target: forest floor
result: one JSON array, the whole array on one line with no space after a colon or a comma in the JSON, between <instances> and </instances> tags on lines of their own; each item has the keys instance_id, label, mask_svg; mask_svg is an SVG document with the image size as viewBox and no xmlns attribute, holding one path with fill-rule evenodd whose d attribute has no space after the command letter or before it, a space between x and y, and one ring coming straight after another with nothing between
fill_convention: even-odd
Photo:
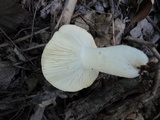
<instances>
[{"instance_id":1,"label":"forest floor","mask_svg":"<svg viewBox=\"0 0 160 120\"><path fill-rule=\"evenodd\" d=\"M160 2L157 0L132 0L134 1L128 0L0 0L0 82L0 120L160 120L160 95L159 91L160 79L160 45ZM97 46L100 47L106 47L115 45L124 44L134 47L143 51L150 59L144 74L136 78L132 79L122 78L102 73L101 72L95 82L89 87L77 92L64 92L53 87L44 77L41 70L41 56L44 48L56 30L57 31L63 24L74 24L87 30L93 36Z\"/></svg>"}]
</instances>

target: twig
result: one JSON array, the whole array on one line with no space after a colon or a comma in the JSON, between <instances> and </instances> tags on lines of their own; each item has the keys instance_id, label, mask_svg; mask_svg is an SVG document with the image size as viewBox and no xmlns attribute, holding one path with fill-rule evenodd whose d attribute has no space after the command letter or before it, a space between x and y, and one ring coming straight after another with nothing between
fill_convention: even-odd
<instances>
[{"instance_id":1,"label":"twig","mask_svg":"<svg viewBox=\"0 0 160 120\"><path fill-rule=\"evenodd\" d=\"M43 33L51 27L47 27L45 28L44 28L38 31L33 33L33 35L30 34L31 35L27 35L21 38L14 40L14 44L15 43L21 42L33 36L34 35L36 35L42 33ZM11 45L7 43L3 43L5 44L0 44L0 48L5 47Z\"/></svg>"},{"instance_id":2,"label":"twig","mask_svg":"<svg viewBox=\"0 0 160 120\"><path fill-rule=\"evenodd\" d=\"M94 22L90 20L89 19L84 17L81 15L78 16L81 18L90 28L91 26L91 31L96 31L96 30L92 24L90 24ZM89 22L88 23L88 21L89 21Z\"/></svg>"},{"instance_id":3,"label":"twig","mask_svg":"<svg viewBox=\"0 0 160 120\"><path fill-rule=\"evenodd\" d=\"M34 29L34 23L37 11L39 5L41 1L42 0L39 0L36 6L36 7L33 18L32 25L31 33L30 44L32 41Z\"/></svg>"},{"instance_id":4,"label":"twig","mask_svg":"<svg viewBox=\"0 0 160 120\"><path fill-rule=\"evenodd\" d=\"M19 36L20 33L26 30L30 30L32 28L23 28L17 32L14 37L14 38L18 38L16 37Z\"/></svg>"},{"instance_id":5,"label":"twig","mask_svg":"<svg viewBox=\"0 0 160 120\"><path fill-rule=\"evenodd\" d=\"M28 62L36 59L41 57L42 56L37 56L35 57L34 57L28 60L22 62L14 63L13 66L17 66Z\"/></svg>"},{"instance_id":6,"label":"twig","mask_svg":"<svg viewBox=\"0 0 160 120\"><path fill-rule=\"evenodd\" d=\"M158 69L156 70L155 81L152 91L152 94L153 96L156 95L158 88L160 84L160 62L158 65Z\"/></svg>"},{"instance_id":7,"label":"twig","mask_svg":"<svg viewBox=\"0 0 160 120\"><path fill-rule=\"evenodd\" d=\"M160 33L160 28L148 17L145 18L150 22L148 23L151 23L154 28Z\"/></svg>"},{"instance_id":8,"label":"twig","mask_svg":"<svg viewBox=\"0 0 160 120\"><path fill-rule=\"evenodd\" d=\"M43 33L51 27L47 27L45 28L44 28L34 33L33 34L32 36L31 34L24 37L20 38L16 40L15 39L15 43L17 43L25 40L33 36L34 35L41 34L39 33Z\"/></svg>"},{"instance_id":9,"label":"twig","mask_svg":"<svg viewBox=\"0 0 160 120\"><path fill-rule=\"evenodd\" d=\"M0 48L5 47L9 45L8 43L2 43L4 44L0 44Z\"/></svg>"},{"instance_id":10,"label":"twig","mask_svg":"<svg viewBox=\"0 0 160 120\"><path fill-rule=\"evenodd\" d=\"M39 48L43 47L47 44L39 44L41 45L37 45L26 49L22 49L20 50L24 52L28 51Z\"/></svg>"},{"instance_id":11,"label":"twig","mask_svg":"<svg viewBox=\"0 0 160 120\"><path fill-rule=\"evenodd\" d=\"M151 49L151 50L157 58L160 62L160 55L158 51L157 51L155 47L153 47L149 49Z\"/></svg>"},{"instance_id":12,"label":"twig","mask_svg":"<svg viewBox=\"0 0 160 120\"><path fill-rule=\"evenodd\" d=\"M17 49L27 60L29 60L29 61L34 68L37 68L35 64L31 61L30 61L28 57L22 52L19 48L10 38L1 28L0 29L2 32L7 38Z\"/></svg>"},{"instance_id":13,"label":"twig","mask_svg":"<svg viewBox=\"0 0 160 120\"><path fill-rule=\"evenodd\" d=\"M114 17L114 12L115 12L114 8L114 4L113 0L111 0L112 7L111 11L112 9L112 32L113 38L112 36L113 41L113 45L115 45L115 40L116 42L115 37L115 30Z\"/></svg>"},{"instance_id":14,"label":"twig","mask_svg":"<svg viewBox=\"0 0 160 120\"><path fill-rule=\"evenodd\" d=\"M156 72L154 85L150 96L143 101L143 103L145 103L153 99L157 93L158 88L160 84L160 55L156 49L155 46L156 45L145 41L140 40L136 40L136 38L130 37L128 36L124 39L127 40L138 43L144 45L146 45L153 53L157 58L159 61L157 64L158 64L158 67Z\"/></svg>"},{"instance_id":15,"label":"twig","mask_svg":"<svg viewBox=\"0 0 160 120\"><path fill-rule=\"evenodd\" d=\"M137 38L130 36L126 36L124 39L124 40L133 42L143 45L154 47L156 47L156 44L151 43L143 40L139 38Z\"/></svg>"},{"instance_id":16,"label":"twig","mask_svg":"<svg viewBox=\"0 0 160 120\"><path fill-rule=\"evenodd\" d=\"M69 24L71 20L71 18L73 14L77 1L78 0L66 0L65 5L59 20L55 28L56 29L60 26L64 25L65 24Z\"/></svg>"},{"instance_id":17,"label":"twig","mask_svg":"<svg viewBox=\"0 0 160 120\"><path fill-rule=\"evenodd\" d=\"M17 119L23 114L24 108L22 107L23 108L19 109L17 113L12 116L9 120L16 120Z\"/></svg>"},{"instance_id":18,"label":"twig","mask_svg":"<svg viewBox=\"0 0 160 120\"><path fill-rule=\"evenodd\" d=\"M125 40L137 43L143 45L147 46L153 53L157 58L160 62L160 55L156 49L155 46L156 48L156 44L153 44L149 42L141 40L141 39L136 38L129 36L125 37L124 40Z\"/></svg>"}]
</instances>

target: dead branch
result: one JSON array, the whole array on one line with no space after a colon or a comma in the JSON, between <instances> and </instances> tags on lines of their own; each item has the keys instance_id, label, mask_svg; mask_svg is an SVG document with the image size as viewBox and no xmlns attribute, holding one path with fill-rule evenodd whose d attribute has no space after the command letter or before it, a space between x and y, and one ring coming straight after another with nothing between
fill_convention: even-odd
<instances>
[{"instance_id":1,"label":"dead branch","mask_svg":"<svg viewBox=\"0 0 160 120\"><path fill-rule=\"evenodd\" d=\"M150 17L145 18L147 19L149 23L151 23L154 28L160 33L160 29L150 18Z\"/></svg>"},{"instance_id":2,"label":"dead branch","mask_svg":"<svg viewBox=\"0 0 160 120\"><path fill-rule=\"evenodd\" d=\"M71 18L73 14L77 1L78 0L66 0L65 5L59 20L55 28L56 29L60 26L64 25L65 24L69 24L71 20Z\"/></svg>"},{"instance_id":3,"label":"dead branch","mask_svg":"<svg viewBox=\"0 0 160 120\"><path fill-rule=\"evenodd\" d=\"M115 45L115 40L116 42L115 35L115 25L114 21L115 23L114 18L114 12L115 12L114 8L114 4L113 0L111 0L112 7L111 11L112 9L112 30L113 38L112 36L113 41L113 45Z\"/></svg>"},{"instance_id":4,"label":"dead branch","mask_svg":"<svg viewBox=\"0 0 160 120\"><path fill-rule=\"evenodd\" d=\"M32 34L28 34L30 35L27 35L21 38L19 38L15 40L14 39L14 43L23 42L21 41L27 40L27 39L32 37ZM47 27L45 28L44 28L38 31L33 33L33 35L37 35L38 34L43 33L51 27ZM0 48L9 46L11 44L5 43L4 44L0 44Z\"/></svg>"},{"instance_id":5,"label":"dead branch","mask_svg":"<svg viewBox=\"0 0 160 120\"><path fill-rule=\"evenodd\" d=\"M30 60L27 55L23 53L20 49L12 40L2 29L0 29L4 35L5 35L8 40L9 41L13 44L16 49L28 60L29 60L30 64L35 68L37 68L35 64L31 61Z\"/></svg>"},{"instance_id":6,"label":"dead branch","mask_svg":"<svg viewBox=\"0 0 160 120\"><path fill-rule=\"evenodd\" d=\"M35 46L24 49L21 49L21 51L25 52L35 49L44 47L46 44L44 43L45 44L40 44Z\"/></svg>"},{"instance_id":7,"label":"dead branch","mask_svg":"<svg viewBox=\"0 0 160 120\"><path fill-rule=\"evenodd\" d=\"M34 29L35 21L36 16L39 4L40 4L41 0L39 0L36 6L36 9L35 9L33 18L32 23L31 35L30 42L31 44L32 41Z\"/></svg>"},{"instance_id":8,"label":"dead branch","mask_svg":"<svg viewBox=\"0 0 160 120\"><path fill-rule=\"evenodd\" d=\"M120 80L115 83L110 83L99 89L92 94L86 98L83 98L79 100L74 102L66 109L65 115L65 120L88 120L92 119L95 115L105 108L108 110L108 113L112 119L113 120L116 118L116 120L122 118L122 115L124 115L123 111L128 111L129 108L132 108L131 111L137 109L138 107L139 102L133 97L132 98L127 100L129 102L125 102L124 99L128 96L132 94L141 94L145 92L146 92L146 87L147 86L143 87L142 83L139 82L138 78L136 79L124 79ZM125 104L117 104L121 106L118 106L116 108L116 101L120 101ZM128 105L130 106L128 109ZM135 104L130 104L133 103ZM132 107L135 106L137 107Z\"/></svg>"},{"instance_id":9,"label":"dead branch","mask_svg":"<svg viewBox=\"0 0 160 120\"><path fill-rule=\"evenodd\" d=\"M144 41L138 38L130 37L132 36L128 36L123 39L131 42L134 42L139 44L147 46L153 53L157 58L160 62L160 55L156 49L155 46L156 48L156 44L151 43L146 41Z\"/></svg>"},{"instance_id":10,"label":"dead branch","mask_svg":"<svg viewBox=\"0 0 160 120\"><path fill-rule=\"evenodd\" d=\"M157 94L158 88L160 85L160 64L158 64L158 68L156 72L155 81L152 91L152 94L155 95Z\"/></svg>"},{"instance_id":11,"label":"dead branch","mask_svg":"<svg viewBox=\"0 0 160 120\"><path fill-rule=\"evenodd\" d=\"M30 59L22 62L18 62L13 64L12 65L16 67L20 65L28 62L39 58L42 56L35 56L37 57L33 57Z\"/></svg>"},{"instance_id":12,"label":"dead branch","mask_svg":"<svg viewBox=\"0 0 160 120\"><path fill-rule=\"evenodd\" d=\"M126 36L124 39L124 40L129 41L143 45L149 46L152 47L156 47L156 44L151 43L143 40L139 38L135 38L131 36Z\"/></svg>"}]
</instances>

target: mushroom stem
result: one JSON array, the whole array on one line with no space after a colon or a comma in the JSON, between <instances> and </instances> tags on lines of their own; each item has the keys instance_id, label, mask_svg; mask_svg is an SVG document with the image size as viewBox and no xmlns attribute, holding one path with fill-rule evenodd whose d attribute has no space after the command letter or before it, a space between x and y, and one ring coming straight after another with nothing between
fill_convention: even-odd
<instances>
[{"instance_id":1,"label":"mushroom stem","mask_svg":"<svg viewBox=\"0 0 160 120\"><path fill-rule=\"evenodd\" d=\"M119 46L115 46L103 48L92 48L84 47L81 54L82 63L84 68L87 69L95 70L113 75L120 76L120 77L133 78L138 76L139 75L139 71L138 67L142 66L140 65L145 65L148 61L148 57L141 51L135 48L124 45L117 45Z\"/></svg>"}]
</instances>

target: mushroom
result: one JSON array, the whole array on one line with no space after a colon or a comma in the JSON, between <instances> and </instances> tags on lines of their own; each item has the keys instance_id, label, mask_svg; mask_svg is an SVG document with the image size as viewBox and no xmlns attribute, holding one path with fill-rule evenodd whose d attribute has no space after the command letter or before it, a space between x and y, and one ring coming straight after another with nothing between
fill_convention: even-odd
<instances>
[{"instance_id":1,"label":"mushroom","mask_svg":"<svg viewBox=\"0 0 160 120\"><path fill-rule=\"evenodd\" d=\"M148 57L141 51L135 48L125 45L120 45L102 48L97 48L93 38L87 31L77 26L73 25L64 25L55 33L44 49L41 60L42 70L44 77L55 87L61 90L65 91L74 92L90 86L95 80L100 72L102 72L121 77L129 78L133 78L139 76L139 69L138 69L141 65L145 65L148 61Z\"/></svg>"}]
</instances>

